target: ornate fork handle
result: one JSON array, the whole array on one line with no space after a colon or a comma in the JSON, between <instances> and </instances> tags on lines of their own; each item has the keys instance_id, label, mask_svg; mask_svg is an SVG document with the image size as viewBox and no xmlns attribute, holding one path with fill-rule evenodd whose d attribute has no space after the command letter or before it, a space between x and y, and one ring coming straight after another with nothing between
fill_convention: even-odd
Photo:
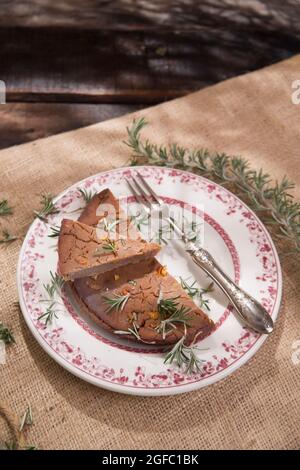
<instances>
[{"instance_id":1,"label":"ornate fork handle","mask_svg":"<svg viewBox=\"0 0 300 470\"><path fill-rule=\"evenodd\" d=\"M209 252L203 249L199 249L193 244L188 244L187 249L195 263L207 273L226 295L245 324L261 334L270 334L273 330L274 327L272 319L264 307L252 297L239 287L227 276L216 262Z\"/></svg>"},{"instance_id":2,"label":"ornate fork handle","mask_svg":"<svg viewBox=\"0 0 300 470\"><path fill-rule=\"evenodd\" d=\"M272 332L274 327L272 319L266 310L256 300L241 289L227 276L217 264L212 256L206 250L199 248L193 243L189 242L188 237L172 218L167 213L163 215L162 210L165 206L164 202L154 191L142 175L137 173L139 180L133 176L131 180L126 181L139 202L143 205L148 214L150 213L154 205L159 208L161 217L168 222L175 232L183 241L186 245L186 249L190 254L195 263L208 274L211 279L218 285L228 298L245 324L259 333L268 334ZM155 199L153 204L151 198ZM149 192L151 196L149 201Z\"/></svg>"}]
</instances>

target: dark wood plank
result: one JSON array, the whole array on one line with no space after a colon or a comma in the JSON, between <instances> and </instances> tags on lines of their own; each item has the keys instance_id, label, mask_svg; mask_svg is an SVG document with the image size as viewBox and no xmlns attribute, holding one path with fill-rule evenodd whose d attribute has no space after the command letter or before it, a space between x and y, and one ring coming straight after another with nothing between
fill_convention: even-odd
<instances>
[{"instance_id":1,"label":"dark wood plank","mask_svg":"<svg viewBox=\"0 0 300 470\"><path fill-rule=\"evenodd\" d=\"M61 0L57 1L49 0L1 0L1 7L0 26L18 26L37 27L44 26L65 27L81 29L98 29L105 30L112 29L122 31L152 30L156 28L173 31L178 29L188 31L197 30L204 26L216 28L232 29L232 27L242 27L249 29L258 27L266 31L272 31L280 29L290 30L294 35L300 31L299 14L299 2L292 0L249 0L245 1L209 0L139 0L132 1L124 0Z\"/></svg>"},{"instance_id":2,"label":"dark wood plank","mask_svg":"<svg viewBox=\"0 0 300 470\"><path fill-rule=\"evenodd\" d=\"M158 30L154 32L85 30L46 27L42 28L0 28L0 49L1 77L7 84L7 100L12 101L45 101L107 103L154 103L179 96L227 78L253 70L290 56L300 50L300 40L290 32L283 30L269 33L253 26L249 29L242 27L235 29L220 29L204 25L197 31L190 32Z\"/></svg>"},{"instance_id":3,"label":"dark wood plank","mask_svg":"<svg viewBox=\"0 0 300 470\"><path fill-rule=\"evenodd\" d=\"M103 105L38 103L8 103L0 106L0 149L14 145L19 144L58 133L78 128L125 114L140 109L144 105Z\"/></svg>"}]
</instances>

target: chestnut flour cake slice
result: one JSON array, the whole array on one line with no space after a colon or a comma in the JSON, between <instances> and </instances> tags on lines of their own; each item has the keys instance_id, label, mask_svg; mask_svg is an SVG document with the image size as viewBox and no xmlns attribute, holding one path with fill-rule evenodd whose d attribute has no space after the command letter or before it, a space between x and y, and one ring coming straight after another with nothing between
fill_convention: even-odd
<instances>
[{"instance_id":1,"label":"chestnut flour cake slice","mask_svg":"<svg viewBox=\"0 0 300 470\"><path fill-rule=\"evenodd\" d=\"M133 240L125 238L121 238L111 239L108 233L104 232L104 235L100 237L96 228L90 226L73 220L65 219L62 221L58 245L59 267L60 273L65 280L73 280L80 277L91 276L111 270L124 265L137 263L143 259L147 259L156 255L160 249L159 245L155 243L149 243L140 237Z\"/></svg>"},{"instance_id":2,"label":"chestnut flour cake slice","mask_svg":"<svg viewBox=\"0 0 300 470\"><path fill-rule=\"evenodd\" d=\"M202 310L198 308L178 283L155 258L148 258L136 264L118 268L93 277L86 277L75 280L71 287L80 306L96 323L110 331L138 341L159 344L174 344L185 334L185 344L189 344L196 339L201 340L213 330L214 324ZM79 221L95 227L101 219L108 214L100 209L108 202L113 205L118 214L122 213L119 207L119 202L108 189L94 196L80 216ZM187 321L185 330L183 325L179 324L165 335L160 328L161 316L157 306L162 295L165 300L171 299L177 309L185 308Z\"/></svg>"}]
</instances>

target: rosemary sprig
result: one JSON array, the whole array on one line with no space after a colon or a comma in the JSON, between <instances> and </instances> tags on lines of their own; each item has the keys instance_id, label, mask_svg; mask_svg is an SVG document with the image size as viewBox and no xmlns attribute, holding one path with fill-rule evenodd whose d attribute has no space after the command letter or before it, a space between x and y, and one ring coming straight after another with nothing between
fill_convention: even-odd
<instances>
[{"instance_id":1,"label":"rosemary sprig","mask_svg":"<svg viewBox=\"0 0 300 470\"><path fill-rule=\"evenodd\" d=\"M197 284L195 279L191 284L188 284L187 280L186 280L180 276L180 280L181 286L188 294L191 298L193 298L199 295L200 291L199 287L197 287Z\"/></svg>"},{"instance_id":2,"label":"rosemary sprig","mask_svg":"<svg viewBox=\"0 0 300 470\"><path fill-rule=\"evenodd\" d=\"M131 335L132 333L130 331L126 330L114 330L114 333L120 335Z\"/></svg>"},{"instance_id":3,"label":"rosemary sprig","mask_svg":"<svg viewBox=\"0 0 300 470\"><path fill-rule=\"evenodd\" d=\"M172 315L177 312L178 308L178 302L175 301L181 296L177 296L172 298L163 298L161 292L159 294L157 305L157 309L159 313L161 319L164 320L169 316Z\"/></svg>"},{"instance_id":4,"label":"rosemary sprig","mask_svg":"<svg viewBox=\"0 0 300 470\"><path fill-rule=\"evenodd\" d=\"M31 426L33 423L33 419L32 410L30 405L29 404L23 415L20 422L19 431L21 433L23 433L26 426ZM4 442L4 450L17 450L18 447L15 439L12 439L12 440ZM37 450L37 447L33 445L29 445L27 446L22 448L22 450Z\"/></svg>"},{"instance_id":5,"label":"rosemary sprig","mask_svg":"<svg viewBox=\"0 0 300 470\"><path fill-rule=\"evenodd\" d=\"M204 294L211 293L214 289L214 283L212 282L205 288L200 288L197 284L195 280L190 283L189 285L188 280L183 279L180 275L180 280L181 286L188 294L191 298L199 300L199 306L200 308L205 307L208 311L210 310L209 303L209 299L204 298Z\"/></svg>"},{"instance_id":6,"label":"rosemary sprig","mask_svg":"<svg viewBox=\"0 0 300 470\"><path fill-rule=\"evenodd\" d=\"M17 444L15 440L10 440L12 441L5 441L4 444L4 450L17 450Z\"/></svg>"},{"instance_id":7,"label":"rosemary sprig","mask_svg":"<svg viewBox=\"0 0 300 470\"><path fill-rule=\"evenodd\" d=\"M102 249L108 252L112 252L112 253L116 254L117 250L116 244L114 240L108 240L108 242L102 245Z\"/></svg>"},{"instance_id":8,"label":"rosemary sprig","mask_svg":"<svg viewBox=\"0 0 300 470\"><path fill-rule=\"evenodd\" d=\"M1 449L0 447L0 450L17 450L17 444L15 440L10 440L12 441L5 441L4 444L4 449ZM33 445L30 445L23 448L21 449L24 450L38 450L38 448L37 447Z\"/></svg>"},{"instance_id":9,"label":"rosemary sprig","mask_svg":"<svg viewBox=\"0 0 300 470\"><path fill-rule=\"evenodd\" d=\"M29 426L33 424L33 419L32 410L30 405L29 404L23 415L21 419L20 428L19 426L19 430L21 433L26 425Z\"/></svg>"},{"instance_id":10,"label":"rosemary sprig","mask_svg":"<svg viewBox=\"0 0 300 470\"><path fill-rule=\"evenodd\" d=\"M168 243L167 240L171 239L173 234L175 233L174 228L171 223L164 223L163 225L161 222L157 232L153 238L153 240L162 245L163 243L166 244ZM185 234L188 240L195 243L201 241L201 235L198 230L198 226L202 224L193 221L189 222L185 220L184 223L184 228ZM175 218L171 216L170 218L172 222L180 226L180 224Z\"/></svg>"},{"instance_id":11,"label":"rosemary sprig","mask_svg":"<svg viewBox=\"0 0 300 470\"><path fill-rule=\"evenodd\" d=\"M279 242L287 242L280 247L292 253L300 253L300 202L295 201L290 192L295 185L285 177L281 181L272 183L270 175L262 170L253 170L248 161L241 157L228 155L224 153L212 153L203 148L197 149L189 149L182 147L175 143L167 147L154 144L148 140L142 141L140 134L146 123L144 117L133 121L131 126L127 128L128 140L124 143L132 149L133 154L131 163L136 164L140 162L161 166L173 167L191 171L209 178L223 185L228 185L230 189L244 199L249 206L259 213L261 219L270 226L273 234Z\"/></svg>"},{"instance_id":12,"label":"rosemary sprig","mask_svg":"<svg viewBox=\"0 0 300 470\"><path fill-rule=\"evenodd\" d=\"M154 238L152 239L161 245L163 244L167 245L168 243L168 239L172 238L171 237L171 234L173 230L173 228L168 224L161 225L163 224L161 224L157 231L157 232Z\"/></svg>"},{"instance_id":13,"label":"rosemary sprig","mask_svg":"<svg viewBox=\"0 0 300 470\"><path fill-rule=\"evenodd\" d=\"M94 252L93 256L97 256L101 255L106 252L109 253L113 253L115 256L117 253L117 249L116 242L113 240L107 239L106 243L102 244L100 247L96 248L95 252Z\"/></svg>"},{"instance_id":14,"label":"rosemary sprig","mask_svg":"<svg viewBox=\"0 0 300 470\"><path fill-rule=\"evenodd\" d=\"M0 340L1 340L7 345L13 343L15 343L15 340L12 331L6 326L1 322L0 323Z\"/></svg>"},{"instance_id":15,"label":"rosemary sprig","mask_svg":"<svg viewBox=\"0 0 300 470\"><path fill-rule=\"evenodd\" d=\"M126 330L115 330L114 333L121 335L130 335L134 336L137 340L142 342L146 344L154 344L154 342L148 342L142 339L139 333L139 329L140 327L137 321L137 316L135 312L133 312L132 327L130 327Z\"/></svg>"},{"instance_id":16,"label":"rosemary sprig","mask_svg":"<svg viewBox=\"0 0 300 470\"><path fill-rule=\"evenodd\" d=\"M122 295L116 294L115 296L110 298L110 297L103 296L105 304L109 307L106 311L108 313L112 310L122 311L124 308L130 296L130 293L126 293L128 294Z\"/></svg>"},{"instance_id":17,"label":"rosemary sprig","mask_svg":"<svg viewBox=\"0 0 300 470\"><path fill-rule=\"evenodd\" d=\"M197 358L194 351L195 348L192 346L186 346L184 343L186 337L184 334L180 339L167 354L164 361L165 364L175 364L180 368L185 366L185 372L189 374L196 373L201 371L201 366L205 361Z\"/></svg>"},{"instance_id":18,"label":"rosemary sprig","mask_svg":"<svg viewBox=\"0 0 300 470\"><path fill-rule=\"evenodd\" d=\"M194 348L192 347L185 347L184 350L186 355L188 355L188 361L186 364L186 368L185 373L190 374L196 373L201 371L201 366L206 362L202 359L200 359L195 355Z\"/></svg>"},{"instance_id":19,"label":"rosemary sprig","mask_svg":"<svg viewBox=\"0 0 300 470\"><path fill-rule=\"evenodd\" d=\"M101 229L103 225L103 229L106 233L107 231L108 236L114 231L116 227L120 222L120 220L119 219L113 220L108 220L107 217L105 217L99 222L98 227L99 225Z\"/></svg>"},{"instance_id":20,"label":"rosemary sprig","mask_svg":"<svg viewBox=\"0 0 300 470\"><path fill-rule=\"evenodd\" d=\"M55 293L60 293L61 289L62 288L64 283L64 279L56 273L54 275L51 270L50 273L51 280L50 283L46 284L44 284L44 288L49 296L50 299L52 300L54 296Z\"/></svg>"},{"instance_id":21,"label":"rosemary sprig","mask_svg":"<svg viewBox=\"0 0 300 470\"><path fill-rule=\"evenodd\" d=\"M4 199L0 201L0 216L4 216L12 214L12 208L9 206L8 201L8 200Z\"/></svg>"},{"instance_id":22,"label":"rosemary sprig","mask_svg":"<svg viewBox=\"0 0 300 470\"><path fill-rule=\"evenodd\" d=\"M147 226L149 223L149 219L150 215L145 212L138 212L137 214L133 215L130 216L130 219L134 224L139 231L141 231L143 226Z\"/></svg>"},{"instance_id":23,"label":"rosemary sprig","mask_svg":"<svg viewBox=\"0 0 300 470\"><path fill-rule=\"evenodd\" d=\"M83 198L86 203L89 203L96 193L90 190L90 191L86 189L77 188Z\"/></svg>"},{"instance_id":24,"label":"rosemary sprig","mask_svg":"<svg viewBox=\"0 0 300 470\"><path fill-rule=\"evenodd\" d=\"M50 194L42 194L40 203L42 208L38 211L34 211L34 214L41 220L45 222L47 222L47 218L49 215L58 213L59 211L58 209L53 202L53 196Z\"/></svg>"},{"instance_id":25,"label":"rosemary sprig","mask_svg":"<svg viewBox=\"0 0 300 470\"><path fill-rule=\"evenodd\" d=\"M56 307L56 302L51 302L44 313L38 317L38 321L43 320L46 327L49 324L51 324L54 318L58 318L55 307Z\"/></svg>"},{"instance_id":26,"label":"rosemary sprig","mask_svg":"<svg viewBox=\"0 0 300 470\"><path fill-rule=\"evenodd\" d=\"M175 311L167 318L163 320L161 320L160 324L156 328L159 333L162 334L163 339L165 339L168 334L173 330L171 329L176 329L178 323L183 325L184 327L185 328L190 326L189 323L189 319L190 319L189 315L190 309L181 305L180 307L176 307Z\"/></svg>"},{"instance_id":27,"label":"rosemary sprig","mask_svg":"<svg viewBox=\"0 0 300 470\"><path fill-rule=\"evenodd\" d=\"M47 236L50 238L54 238L59 237L60 233L60 227L55 226L51 226L50 229L53 232L49 235Z\"/></svg>"},{"instance_id":28,"label":"rosemary sprig","mask_svg":"<svg viewBox=\"0 0 300 470\"><path fill-rule=\"evenodd\" d=\"M134 321L132 323L132 328L128 328L128 332L132 334L132 335L136 337L137 340L141 341L141 338L139 334L139 328L138 324Z\"/></svg>"},{"instance_id":29,"label":"rosemary sprig","mask_svg":"<svg viewBox=\"0 0 300 470\"><path fill-rule=\"evenodd\" d=\"M46 326L49 324L51 324L54 318L58 318L57 313L57 309L59 302L55 298L56 294L60 294L62 288L65 280L56 273L54 275L50 270L50 275L51 279L50 283L42 285L44 288L49 298L44 300L48 305L45 312L38 317L38 321L43 320Z\"/></svg>"},{"instance_id":30,"label":"rosemary sprig","mask_svg":"<svg viewBox=\"0 0 300 470\"><path fill-rule=\"evenodd\" d=\"M187 239L191 242L197 243L197 242L201 241L201 233L199 233L199 231L198 227L201 226L201 223L197 223L196 221L190 221L192 222L185 221L184 227Z\"/></svg>"},{"instance_id":31,"label":"rosemary sprig","mask_svg":"<svg viewBox=\"0 0 300 470\"><path fill-rule=\"evenodd\" d=\"M2 232L2 238L0 238L0 244L8 243L13 241L17 239L17 237L13 235L11 235L8 231L4 229Z\"/></svg>"},{"instance_id":32,"label":"rosemary sprig","mask_svg":"<svg viewBox=\"0 0 300 470\"><path fill-rule=\"evenodd\" d=\"M206 299L203 295L214 291L214 284L212 281L208 286L207 288L202 288L200 289L199 298L200 302L199 306L200 308L205 307L209 312L210 310L209 303L209 299Z\"/></svg>"}]
</instances>

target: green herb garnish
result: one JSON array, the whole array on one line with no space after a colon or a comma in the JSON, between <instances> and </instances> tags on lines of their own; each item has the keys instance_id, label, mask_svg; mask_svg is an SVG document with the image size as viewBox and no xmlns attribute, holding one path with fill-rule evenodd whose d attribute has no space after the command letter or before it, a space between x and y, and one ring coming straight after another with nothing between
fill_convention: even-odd
<instances>
[{"instance_id":1,"label":"green herb garnish","mask_svg":"<svg viewBox=\"0 0 300 470\"><path fill-rule=\"evenodd\" d=\"M142 226L146 226L150 223L149 222L150 215L145 212L138 212L137 214L133 215L130 216L130 221L133 222L133 223L140 232L142 230Z\"/></svg>"},{"instance_id":2,"label":"green herb garnish","mask_svg":"<svg viewBox=\"0 0 300 470\"><path fill-rule=\"evenodd\" d=\"M28 425L29 426L33 424L33 419L31 406L29 404L25 412L22 417L19 429L20 432L22 432L24 428L24 426Z\"/></svg>"},{"instance_id":3,"label":"green herb garnish","mask_svg":"<svg viewBox=\"0 0 300 470\"><path fill-rule=\"evenodd\" d=\"M51 299L53 299L55 293L60 293L61 288L62 288L64 283L64 279L56 273L54 275L51 270L50 272L51 282L47 284L44 284L44 287L50 298Z\"/></svg>"},{"instance_id":4,"label":"green herb garnish","mask_svg":"<svg viewBox=\"0 0 300 470\"><path fill-rule=\"evenodd\" d=\"M4 324L0 322L0 340L1 340L7 345L13 343L15 343L15 340L12 331L7 327L3 325Z\"/></svg>"},{"instance_id":5,"label":"green herb garnish","mask_svg":"<svg viewBox=\"0 0 300 470\"><path fill-rule=\"evenodd\" d=\"M158 332L162 334L163 340L172 330L177 328L177 324L182 324L185 328L190 326L189 323L190 318L188 314L190 313L190 309L181 305L181 306L176 308L176 309L169 317L164 320L161 321L157 328L156 328Z\"/></svg>"},{"instance_id":6,"label":"green herb garnish","mask_svg":"<svg viewBox=\"0 0 300 470\"><path fill-rule=\"evenodd\" d=\"M200 308L204 307L208 310L210 310L209 303L209 299L204 298L204 294L211 293L214 289L214 283L212 282L209 284L207 288L202 288L198 287L196 281L193 281L193 282L189 284L187 280L184 280L181 276L180 278L181 286L188 294L191 298L199 300L199 306Z\"/></svg>"},{"instance_id":7,"label":"green herb garnish","mask_svg":"<svg viewBox=\"0 0 300 470\"><path fill-rule=\"evenodd\" d=\"M177 296L173 298L169 298L165 299L161 296L160 292L157 304L157 309L160 315L160 318L164 320L165 319L176 312L178 308L178 302L175 301L181 296Z\"/></svg>"},{"instance_id":8,"label":"green herb garnish","mask_svg":"<svg viewBox=\"0 0 300 470\"><path fill-rule=\"evenodd\" d=\"M52 322L54 318L58 318L57 314L59 302L55 298L56 294L60 294L62 288L64 284L64 279L56 273L54 274L50 271L51 282L43 286L45 290L48 295L48 299L42 300L48 304L47 309L43 314L38 317L38 321L43 320L46 326Z\"/></svg>"},{"instance_id":9,"label":"green herb garnish","mask_svg":"<svg viewBox=\"0 0 300 470\"><path fill-rule=\"evenodd\" d=\"M165 364L175 364L180 368L185 366L185 372L189 374L196 373L201 371L201 366L205 361L197 358L194 351L194 347L184 345L185 336L182 337L173 347L167 354L164 361Z\"/></svg>"},{"instance_id":10,"label":"green herb garnish","mask_svg":"<svg viewBox=\"0 0 300 470\"><path fill-rule=\"evenodd\" d=\"M6 441L4 442L5 450L17 450L17 444L15 440L10 440L12 441Z\"/></svg>"},{"instance_id":11,"label":"green herb garnish","mask_svg":"<svg viewBox=\"0 0 300 470\"><path fill-rule=\"evenodd\" d=\"M60 233L60 227L55 226L51 226L50 229L52 233L49 235L48 236L48 237L53 238L59 237Z\"/></svg>"},{"instance_id":12,"label":"green herb garnish","mask_svg":"<svg viewBox=\"0 0 300 470\"><path fill-rule=\"evenodd\" d=\"M38 317L38 321L43 320L46 327L49 323L50 325L55 317L57 320L58 316L56 310L56 302L51 302L44 313Z\"/></svg>"},{"instance_id":13,"label":"green herb garnish","mask_svg":"<svg viewBox=\"0 0 300 470\"><path fill-rule=\"evenodd\" d=\"M12 209L9 205L8 202L9 201L5 199L0 201L0 216L4 216L9 215L13 213Z\"/></svg>"},{"instance_id":14,"label":"green herb garnish","mask_svg":"<svg viewBox=\"0 0 300 470\"><path fill-rule=\"evenodd\" d=\"M141 341L141 338L139 334L139 328L138 324L134 321L133 320L132 327L133 328L128 328L128 332L132 334L132 335L136 337L137 340Z\"/></svg>"},{"instance_id":15,"label":"green herb garnish","mask_svg":"<svg viewBox=\"0 0 300 470\"><path fill-rule=\"evenodd\" d=\"M116 242L113 240L107 239L107 241L100 246L96 248L95 252L94 252L93 256L100 256L106 253L112 253L115 255L117 255L117 249Z\"/></svg>"},{"instance_id":16,"label":"green herb garnish","mask_svg":"<svg viewBox=\"0 0 300 470\"><path fill-rule=\"evenodd\" d=\"M104 230L110 235L112 231L114 231L116 227L120 222L120 220L119 219L110 221L105 217L98 223L98 227L99 225L103 225L103 230Z\"/></svg>"},{"instance_id":17,"label":"green herb garnish","mask_svg":"<svg viewBox=\"0 0 300 470\"><path fill-rule=\"evenodd\" d=\"M40 200L41 207L40 211L34 211L34 214L41 220L45 222L47 222L47 217L50 215L55 214L60 212L53 202L53 196L50 194L43 194L41 197L41 202Z\"/></svg>"},{"instance_id":18,"label":"green herb garnish","mask_svg":"<svg viewBox=\"0 0 300 470\"><path fill-rule=\"evenodd\" d=\"M115 241L111 240L108 240L107 243L103 244L101 248L106 251L112 253L116 254L117 253L117 249Z\"/></svg>"},{"instance_id":19,"label":"green herb garnish","mask_svg":"<svg viewBox=\"0 0 300 470\"><path fill-rule=\"evenodd\" d=\"M0 244L8 243L13 241L17 239L17 237L10 234L7 230L3 230L2 233L2 238L0 238Z\"/></svg>"},{"instance_id":20,"label":"green herb garnish","mask_svg":"<svg viewBox=\"0 0 300 470\"><path fill-rule=\"evenodd\" d=\"M90 191L86 189L77 188L83 198L86 203L89 203L93 197L94 197L96 193L90 190Z\"/></svg>"},{"instance_id":21,"label":"green herb garnish","mask_svg":"<svg viewBox=\"0 0 300 470\"><path fill-rule=\"evenodd\" d=\"M130 296L130 293L128 293L124 295L118 295L118 294L111 298L109 297L103 296L105 304L107 304L108 308L106 312L108 313L112 310L122 311L124 308Z\"/></svg>"}]
</instances>

